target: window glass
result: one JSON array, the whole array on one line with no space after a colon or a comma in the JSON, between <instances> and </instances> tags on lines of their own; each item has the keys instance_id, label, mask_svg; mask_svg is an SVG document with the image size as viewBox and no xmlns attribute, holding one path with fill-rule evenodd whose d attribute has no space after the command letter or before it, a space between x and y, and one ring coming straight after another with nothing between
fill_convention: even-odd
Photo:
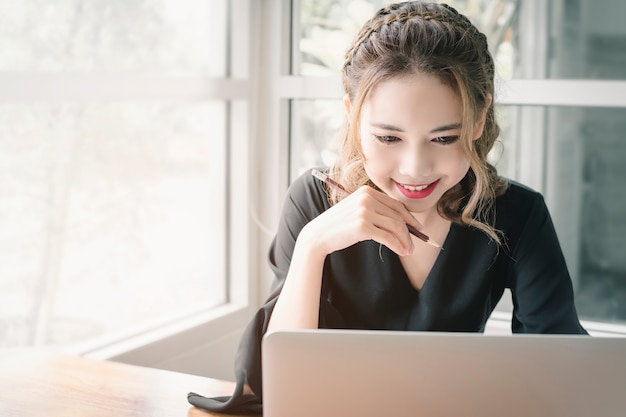
<instances>
[{"instance_id":1,"label":"window glass","mask_svg":"<svg viewBox=\"0 0 626 417\"><path fill-rule=\"evenodd\" d=\"M626 297L626 243L623 238L626 234L626 222L623 215L626 211L626 169L623 162L626 158L626 141L622 135L625 129L626 109L612 108L502 106L497 109L502 134L489 156L501 175L526 183L523 166L543 170L541 191L545 197L553 218L571 274L576 294L577 305L581 319L626 324L626 306L623 302ZM293 100L292 105L292 138L291 171L292 178L311 166L326 166L335 160L339 135L345 114L340 100ZM520 159L518 149L525 141L533 140L537 131L544 132L538 143L538 149L545 150L545 154L530 161Z\"/></svg>"},{"instance_id":2,"label":"window glass","mask_svg":"<svg viewBox=\"0 0 626 417\"><path fill-rule=\"evenodd\" d=\"M337 75L342 67L345 53L360 27L380 8L395 1L383 0L294 0L296 11L300 13L299 34L295 42L298 46L293 56L293 73L299 75L316 76ZM511 23L515 10L515 2L511 0L486 1L460 0L447 0L446 3L469 16L489 36L499 68L504 77L510 76L511 68Z\"/></svg>"},{"instance_id":3,"label":"window glass","mask_svg":"<svg viewBox=\"0 0 626 417\"><path fill-rule=\"evenodd\" d=\"M549 78L626 79L626 26L623 21L623 17L626 13L626 2L619 0L611 0L600 3L592 0L564 0L559 2L547 2L549 19L548 26L551 30L546 34L550 37L545 41L549 51L546 58ZM527 54L528 60L532 59L533 54ZM521 1L522 7L529 1ZM522 36L521 28L518 36ZM533 73L524 75L531 77Z\"/></svg>"},{"instance_id":4,"label":"window glass","mask_svg":"<svg viewBox=\"0 0 626 417\"><path fill-rule=\"evenodd\" d=\"M199 74L215 76L223 76L225 72L225 50L226 2L198 0L88 1L80 0L30 0L25 2L0 2L0 70L11 71L131 71L165 74Z\"/></svg>"},{"instance_id":5,"label":"window glass","mask_svg":"<svg viewBox=\"0 0 626 417\"><path fill-rule=\"evenodd\" d=\"M112 102L89 96L91 89L77 103L44 93L42 102L30 102L18 93L30 89L29 78L53 73L61 87L76 88L71 75L80 72L82 83L89 83L91 74L109 73L107 87L124 92L124 74L151 73L164 77L226 76L228 1L158 0L95 2L76 0L0 2L0 82L4 74L18 74L15 92L7 99L0 90L0 320L0 346L74 346L78 344L94 347L148 330L225 302L227 285L225 243L228 102L168 97L172 88L154 83L150 102L127 94L124 102ZM123 75L117 85L115 73Z\"/></svg>"},{"instance_id":6,"label":"window glass","mask_svg":"<svg viewBox=\"0 0 626 417\"><path fill-rule=\"evenodd\" d=\"M547 112L547 127L546 195L554 214L554 221L562 239L566 257L572 269L579 311L583 318L608 322L626 323L626 261L626 241L626 221L623 216L626 211L626 167L623 162L626 158L626 142L623 133L626 128L626 109L614 108L548 107Z\"/></svg>"},{"instance_id":7,"label":"window glass","mask_svg":"<svg viewBox=\"0 0 626 417\"><path fill-rule=\"evenodd\" d=\"M223 198L224 169L225 104L216 102L190 105L153 104L69 105L4 105L0 107L0 186L3 198L0 203L0 295L0 344L14 346L51 344L64 345L107 334L118 334L169 321L199 309L209 307L225 301L223 270Z\"/></svg>"},{"instance_id":8,"label":"window glass","mask_svg":"<svg viewBox=\"0 0 626 417\"><path fill-rule=\"evenodd\" d=\"M320 167L332 165L337 156L338 146L345 118L345 110L341 100L323 99L316 100L292 100L290 104L291 116L290 178L294 179L303 172L312 167Z\"/></svg>"},{"instance_id":9,"label":"window glass","mask_svg":"<svg viewBox=\"0 0 626 417\"><path fill-rule=\"evenodd\" d=\"M337 1L329 0L293 0L295 11L300 15L299 29L296 33L295 45L297 45L293 58L293 74L312 76L337 75L341 68L346 50L362 24L377 10L393 1L377 0L341 0Z\"/></svg>"},{"instance_id":10,"label":"window glass","mask_svg":"<svg viewBox=\"0 0 626 417\"><path fill-rule=\"evenodd\" d=\"M519 78L561 78L626 79L626 29L620 17L626 15L626 2L615 0L599 4L591 0L568 0L544 2L505 0L449 0L443 1L469 17L476 26L487 35L496 65L497 76L504 79ZM293 74L313 76L338 75L343 63L345 53L361 25L381 7L392 2L379 0L295 0L296 10L301 16L297 33L296 48L293 58Z\"/></svg>"}]
</instances>

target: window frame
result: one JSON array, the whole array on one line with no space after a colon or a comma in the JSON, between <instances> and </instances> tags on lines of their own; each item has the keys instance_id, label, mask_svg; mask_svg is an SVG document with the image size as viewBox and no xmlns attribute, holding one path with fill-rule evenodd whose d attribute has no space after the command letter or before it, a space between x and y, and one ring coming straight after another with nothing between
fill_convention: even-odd
<instances>
[{"instance_id":1,"label":"window frame","mask_svg":"<svg viewBox=\"0 0 626 417\"><path fill-rule=\"evenodd\" d=\"M233 0L228 2L228 66L226 77L150 77L130 75L92 74L62 74L58 75L18 74L0 77L0 86L9 90L2 96L12 101L59 100L77 100L102 101L166 99L172 101L218 100L227 102L227 130L226 197L225 205L226 221L226 303L213 308L205 309L187 318L137 334L129 334L117 340L79 345L69 352L91 358L111 360L232 380L232 365L239 336L258 305L258 271L257 228L254 223L257 191L252 186L258 164L254 150L258 145L255 126L255 110L258 106L258 87L260 74L253 69L259 55L258 35L260 30L260 5L255 0ZM62 80L68 88L58 86ZM44 88L33 88L33 82ZM220 360L211 361L210 356Z\"/></svg>"}]
</instances>

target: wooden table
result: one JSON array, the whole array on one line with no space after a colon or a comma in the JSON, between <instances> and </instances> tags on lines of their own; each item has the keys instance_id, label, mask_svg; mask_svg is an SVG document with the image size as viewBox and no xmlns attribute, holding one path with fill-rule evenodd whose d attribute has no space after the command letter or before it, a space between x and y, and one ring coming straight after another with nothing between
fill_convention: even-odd
<instances>
[{"instance_id":1,"label":"wooden table","mask_svg":"<svg viewBox=\"0 0 626 417\"><path fill-rule=\"evenodd\" d=\"M199 417L224 415L208 412L191 406L186 398L189 391L209 396L230 395L234 387L234 383L191 375L106 361L89 359L33 349L0 350L0 417L144 417L175 417L180 416Z\"/></svg>"}]
</instances>

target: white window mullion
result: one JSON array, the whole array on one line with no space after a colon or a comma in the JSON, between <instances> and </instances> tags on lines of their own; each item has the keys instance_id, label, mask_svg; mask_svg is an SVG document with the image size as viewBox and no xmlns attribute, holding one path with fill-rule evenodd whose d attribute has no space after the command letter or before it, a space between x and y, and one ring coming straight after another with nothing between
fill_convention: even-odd
<instances>
[{"instance_id":1,"label":"white window mullion","mask_svg":"<svg viewBox=\"0 0 626 417\"><path fill-rule=\"evenodd\" d=\"M514 80L500 81L496 88L496 99L499 104L513 105L562 106L591 107L626 107L626 81L588 80L538 79Z\"/></svg>"},{"instance_id":2,"label":"white window mullion","mask_svg":"<svg viewBox=\"0 0 626 417\"><path fill-rule=\"evenodd\" d=\"M24 103L35 102L39 103L82 102L89 103L161 100L170 102L208 100L230 100L247 98L249 94L250 84L248 79L213 78L196 76L192 77L173 77L130 74L57 73L0 72L0 103Z\"/></svg>"},{"instance_id":3,"label":"white window mullion","mask_svg":"<svg viewBox=\"0 0 626 417\"><path fill-rule=\"evenodd\" d=\"M257 194L257 205L250 207L259 232L257 246L258 252L256 273L259 277L258 303L262 303L269 292L271 282L273 277L267 266L266 254L276 229L285 191L288 183L289 167L289 97L284 95L283 81L289 72L291 55L290 46L292 6L290 0L268 0L261 3L261 21L263 25L256 47L262 48L256 71L258 75L258 99L255 103L255 126L253 152L256 166L255 177L251 179L251 187Z\"/></svg>"},{"instance_id":4,"label":"white window mullion","mask_svg":"<svg viewBox=\"0 0 626 417\"><path fill-rule=\"evenodd\" d=\"M606 107L626 107L626 81L618 80L573 80L551 79L518 79L514 80L496 80L496 103L503 105L555 106ZM278 93L281 98L294 99L342 99L343 91L340 77L319 77L283 76L279 78Z\"/></svg>"}]
</instances>

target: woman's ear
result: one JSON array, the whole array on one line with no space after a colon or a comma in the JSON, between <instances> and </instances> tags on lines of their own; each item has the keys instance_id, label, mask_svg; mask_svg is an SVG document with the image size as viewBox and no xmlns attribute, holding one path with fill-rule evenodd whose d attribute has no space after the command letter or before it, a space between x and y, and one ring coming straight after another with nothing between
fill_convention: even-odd
<instances>
[{"instance_id":1,"label":"woman's ear","mask_svg":"<svg viewBox=\"0 0 626 417\"><path fill-rule=\"evenodd\" d=\"M351 106L350 98L348 94L345 94L343 98L343 102L346 113L349 119L350 114Z\"/></svg>"},{"instance_id":2,"label":"woman's ear","mask_svg":"<svg viewBox=\"0 0 626 417\"><path fill-rule=\"evenodd\" d=\"M491 95L488 95L486 101L485 106L480 116L475 125L473 135L471 139L476 140L481 137L483 132L486 121L487 112L491 105L493 100Z\"/></svg>"}]
</instances>

